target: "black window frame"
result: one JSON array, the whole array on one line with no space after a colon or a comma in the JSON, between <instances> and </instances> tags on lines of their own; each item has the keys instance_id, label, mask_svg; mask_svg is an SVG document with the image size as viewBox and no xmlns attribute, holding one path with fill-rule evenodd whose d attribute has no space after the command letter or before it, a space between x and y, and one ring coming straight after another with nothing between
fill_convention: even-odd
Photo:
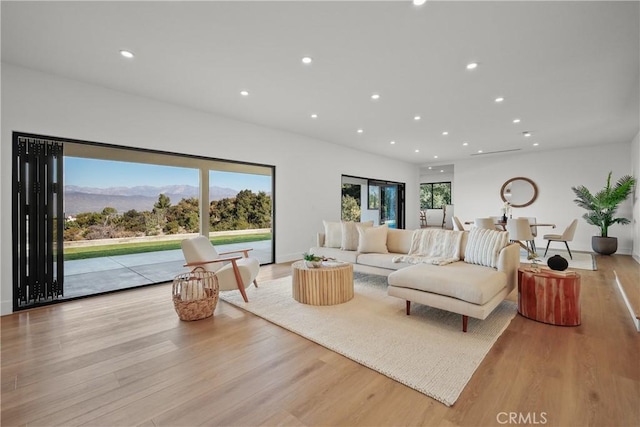
<instances>
[{"instance_id":1,"label":"black window frame","mask_svg":"<svg viewBox=\"0 0 640 427\"><path fill-rule=\"evenodd\" d=\"M431 207L427 207L423 208L422 205L422 199L420 195L420 209L424 210L425 209L444 209L446 205L451 204L452 190L452 181L443 181L439 182L420 183L420 194L422 194L422 186L431 186L431 204L430 202ZM449 188L449 200L445 200L443 205L438 207L434 207L433 193L433 189L434 185L440 185L442 184L448 184Z\"/></svg>"}]
</instances>

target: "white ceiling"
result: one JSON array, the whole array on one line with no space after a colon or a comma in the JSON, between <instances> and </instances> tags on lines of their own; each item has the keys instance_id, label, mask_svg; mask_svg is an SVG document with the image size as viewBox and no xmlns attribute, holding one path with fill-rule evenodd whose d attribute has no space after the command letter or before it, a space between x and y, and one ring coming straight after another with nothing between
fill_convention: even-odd
<instances>
[{"instance_id":1,"label":"white ceiling","mask_svg":"<svg viewBox=\"0 0 640 427\"><path fill-rule=\"evenodd\" d=\"M510 150L533 151L631 141L639 130L640 2L432 1L417 7L409 1L373 2L366 1L150 2L2 2L2 61L139 95L276 128L422 165L445 165L478 153ZM120 48L135 52L134 60L126 60L119 55ZM466 70L466 64L475 60L481 65L474 71ZM301 58L307 55L315 59L311 65L302 65ZM378 102L370 99L372 92L382 95ZM247 98L238 94L243 88L251 92ZM506 98L502 104L493 102L498 95ZM522 137L524 131L534 132L531 138Z\"/></svg>"}]
</instances>

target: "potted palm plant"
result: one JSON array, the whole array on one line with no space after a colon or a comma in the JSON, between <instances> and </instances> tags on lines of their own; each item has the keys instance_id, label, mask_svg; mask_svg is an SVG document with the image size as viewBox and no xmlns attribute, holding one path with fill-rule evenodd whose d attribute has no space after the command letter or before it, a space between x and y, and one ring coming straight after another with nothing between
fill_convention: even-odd
<instances>
[{"instance_id":1,"label":"potted palm plant","mask_svg":"<svg viewBox=\"0 0 640 427\"><path fill-rule=\"evenodd\" d=\"M629 224L629 219L615 216L619 205L628 198L632 191L636 181L631 175L622 176L612 187L611 182L612 171L608 175L606 186L601 190L593 195L585 186L571 187L577 198L573 200L577 205L587 210L583 217L587 223L599 227L601 235L592 237L592 247L594 251L600 254L607 255L614 254L617 250L617 237L608 237L608 230L611 225L616 224Z\"/></svg>"}]
</instances>

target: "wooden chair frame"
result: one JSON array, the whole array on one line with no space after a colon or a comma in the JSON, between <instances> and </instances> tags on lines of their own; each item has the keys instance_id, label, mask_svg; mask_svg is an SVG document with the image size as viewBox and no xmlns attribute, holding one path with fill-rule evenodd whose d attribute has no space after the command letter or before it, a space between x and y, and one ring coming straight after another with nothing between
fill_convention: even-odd
<instances>
[{"instance_id":1,"label":"wooden chair frame","mask_svg":"<svg viewBox=\"0 0 640 427\"><path fill-rule=\"evenodd\" d=\"M206 264L222 262L231 262L235 277L237 286L240 291L243 298L245 302L249 302L246 294L245 289L237 263L237 260L249 257L248 252L254 249L250 248L247 249L242 249L238 250L219 253L220 256L225 255L236 253L243 253L243 256L239 256L223 258L219 258L214 260L207 261L193 262L184 264L184 267L196 267L201 266ZM256 287L258 287L257 281L255 278L253 282Z\"/></svg>"}]
</instances>

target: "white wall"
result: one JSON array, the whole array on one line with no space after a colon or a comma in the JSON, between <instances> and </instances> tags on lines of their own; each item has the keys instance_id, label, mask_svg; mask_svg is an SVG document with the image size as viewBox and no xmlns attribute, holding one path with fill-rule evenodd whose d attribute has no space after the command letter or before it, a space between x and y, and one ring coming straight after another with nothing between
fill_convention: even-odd
<instances>
[{"instance_id":1,"label":"white wall","mask_svg":"<svg viewBox=\"0 0 640 427\"><path fill-rule=\"evenodd\" d=\"M423 170L420 174L420 183L429 183L452 182L452 186L453 184L454 173L442 172L444 173L436 173L432 172L426 173ZM452 190L453 192L453 187Z\"/></svg>"},{"instance_id":2,"label":"white wall","mask_svg":"<svg viewBox=\"0 0 640 427\"><path fill-rule=\"evenodd\" d=\"M538 228L537 247L545 248L546 243L541 236L546 233L561 233L573 219L578 218L579 222L573 242L569 245L572 250L591 252L591 236L597 235L599 229L586 223L582 216L586 211L573 202L575 195L570 187L584 185L593 192L603 188L609 171L613 171L612 179L616 180L626 174L632 174L630 159L632 142L626 141L618 144L511 155L483 156L455 163L455 190L453 194L455 213L463 222L472 220L476 217L497 216L501 215L502 201L499 194L502 184L508 179L521 176L532 179L538 187L538 199L528 207L513 209L513 216L536 217L538 222L553 223L557 225L556 231L549 228ZM618 254L631 254L633 242L633 227L629 225L614 225L609 230L609 236L618 237ZM632 219L632 202L628 200L619 208L618 215ZM562 244L552 243L552 247L562 248Z\"/></svg>"},{"instance_id":3,"label":"white wall","mask_svg":"<svg viewBox=\"0 0 640 427\"><path fill-rule=\"evenodd\" d=\"M638 182L640 179L640 133L638 133L632 142L631 146L631 162L632 174L636 179L636 185L634 193L632 197L633 209L633 217L632 221L633 235L633 258L640 263L640 182Z\"/></svg>"},{"instance_id":4,"label":"white wall","mask_svg":"<svg viewBox=\"0 0 640 427\"><path fill-rule=\"evenodd\" d=\"M119 145L272 165L276 165L276 221L275 225L276 263L298 258L315 243L315 233L322 230L322 219L340 220L341 176L345 174L406 183L407 195L417 195L406 199L407 212L418 212L418 166L412 165L281 131L219 117L214 115L26 69L2 63L2 119L0 169L2 174L0 211L5 213L0 229L0 281L0 315L12 312L11 223L7 219L11 210L12 131L16 131ZM407 228L418 228L418 219L408 215Z\"/></svg>"}]
</instances>

